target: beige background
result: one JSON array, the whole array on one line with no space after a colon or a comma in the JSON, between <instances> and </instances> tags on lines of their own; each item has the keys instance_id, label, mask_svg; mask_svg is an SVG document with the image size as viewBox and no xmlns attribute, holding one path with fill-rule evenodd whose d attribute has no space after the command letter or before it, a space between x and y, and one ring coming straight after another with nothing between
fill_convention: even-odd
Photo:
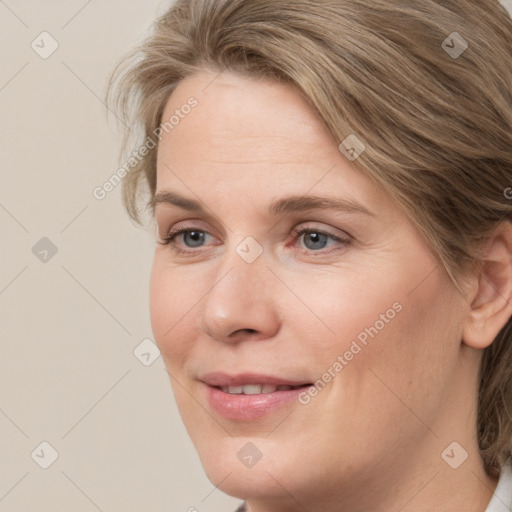
<instances>
[{"instance_id":1,"label":"beige background","mask_svg":"<svg viewBox=\"0 0 512 512\"><path fill-rule=\"evenodd\" d=\"M148 302L148 286L154 241L151 234L133 226L121 207L119 186L101 202L91 193L117 170L120 137L113 118L107 119L103 99L108 75L124 52L144 37L153 19L170 5L169 1L75 0L0 0L0 81L1 157L0 218L1 240L0 281L0 512L85 512L104 511L128 512L233 511L240 501L223 494L206 478L194 449L181 422L160 356L147 367L132 352L145 338L152 338ZM59 44L57 50L45 59L30 46L34 40L39 53L51 50L52 38ZM52 461L52 448L40 444L47 441L59 456L46 470L41 467ZM38 242L45 236L58 248L55 255L48 251L48 242ZM45 30L51 36L39 36Z\"/></svg>"}]
</instances>

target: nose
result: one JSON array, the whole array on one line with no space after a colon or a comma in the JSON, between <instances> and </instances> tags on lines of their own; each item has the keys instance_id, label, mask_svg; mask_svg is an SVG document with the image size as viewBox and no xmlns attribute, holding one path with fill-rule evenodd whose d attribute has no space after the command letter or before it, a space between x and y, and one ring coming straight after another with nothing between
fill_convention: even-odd
<instances>
[{"instance_id":1,"label":"nose","mask_svg":"<svg viewBox=\"0 0 512 512\"><path fill-rule=\"evenodd\" d=\"M232 248L226 254L215 275L215 279L209 291L201 302L201 328L209 337L222 342L233 343L244 339L261 340L272 338L278 332L280 325L278 310L278 301L275 295L275 277L267 266L267 260L262 253L252 264L246 261Z\"/></svg>"}]
</instances>

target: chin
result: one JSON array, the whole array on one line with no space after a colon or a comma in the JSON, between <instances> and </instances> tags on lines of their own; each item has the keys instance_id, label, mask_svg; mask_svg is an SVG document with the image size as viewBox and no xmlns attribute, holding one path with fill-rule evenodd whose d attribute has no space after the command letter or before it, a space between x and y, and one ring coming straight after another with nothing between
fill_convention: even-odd
<instances>
[{"instance_id":1,"label":"chin","mask_svg":"<svg viewBox=\"0 0 512 512\"><path fill-rule=\"evenodd\" d=\"M229 495L241 499L258 496L277 497L282 496L283 489L276 481L285 486L287 485L282 475L291 474L292 468L288 469L279 466L290 460L284 453L275 452L279 449L279 444L265 439L245 437L227 437L221 440L213 440L209 443L203 440L198 451L201 462L207 476L214 486Z\"/></svg>"}]
</instances>

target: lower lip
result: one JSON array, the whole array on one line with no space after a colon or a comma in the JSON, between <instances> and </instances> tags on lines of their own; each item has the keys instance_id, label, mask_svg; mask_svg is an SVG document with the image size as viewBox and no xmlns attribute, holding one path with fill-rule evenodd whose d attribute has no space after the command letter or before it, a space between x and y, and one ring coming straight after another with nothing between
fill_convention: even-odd
<instances>
[{"instance_id":1,"label":"lower lip","mask_svg":"<svg viewBox=\"0 0 512 512\"><path fill-rule=\"evenodd\" d=\"M288 390L276 391L271 393L250 395L242 394L232 394L226 393L212 386L205 385L208 401L212 409L219 414L224 417L231 420L252 421L266 416L287 404L294 401L298 401L298 396L309 388L305 387Z\"/></svg>"}]
</instances>

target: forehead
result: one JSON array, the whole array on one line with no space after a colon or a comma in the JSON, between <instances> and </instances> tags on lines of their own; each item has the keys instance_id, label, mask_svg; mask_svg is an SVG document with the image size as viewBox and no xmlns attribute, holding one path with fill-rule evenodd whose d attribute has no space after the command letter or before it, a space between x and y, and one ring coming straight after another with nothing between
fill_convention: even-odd
<instances>
[{"instance_id":1,"label":"forehead","mask_svg":"<svg viewBox=\"0 0 512 512\"><path fill-rule=\"evenodd\" d=\"M216 74L202 72L186 79L180 83L167 102L161 123L173 116L180 121L167 133L163 133L157 156L157 192L170 189L190 197L195 196L216 202L230 194L232 207L240 211L244 204L263 201L268 203L280 196L287 195L320 194L348 198L370 206L389 207L389 197L361 171L352 167L338 149L338 144L316 112L293 86L268 80L249 78L229 73ZM193 109L182 109L192 98L198 103Z\"/></svg>"},{"instance_id":2,"label":"forehead","mask_svg":"<svg viewBox=\"0 0 512 512\"><path fill-rule=\"evenodd\" d=\"M283 159L296 153L303 153L302 158L311 152L318 153L336 149L336 143L321 119L296 88L291 85L265 79L245 77L227 72L216 74L204 71L184 79L170 97L164 111L162 122L169 119L192 98L197 99L197 106L176 125L169 134L164 134L161 145L165 154L165 148L177 153L185 138L188 147L198 148L198 156L207 150L211 157L228 153L232 159L236 157L240 161L250 161L267 154L276 157L281 150Z\"/></svg>"}]
</instances>

